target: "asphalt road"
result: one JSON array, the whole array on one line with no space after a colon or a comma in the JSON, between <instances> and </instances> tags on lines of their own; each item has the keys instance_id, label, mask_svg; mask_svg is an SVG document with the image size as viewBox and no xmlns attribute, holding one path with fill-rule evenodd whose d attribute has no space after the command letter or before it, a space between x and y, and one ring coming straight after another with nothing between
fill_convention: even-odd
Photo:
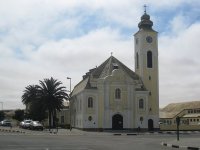
<instances>
[{"instance_id":1,"label":"asphalt road","mask_svg":"<svg viewBox=\"0 0 200 150\"><path fill-rule=\"evenodd\" d=\"M0 132L0 150L168 150L172 148L162 146L161 143L163 141L167 141L176 139L176 135L162 134L152 134L146 135L148 134L136 135L124 135L118 136L120 135L106 134L98 134L66 135L59 135L53 134L45 135L37 135L17 133ZM180 135L182 136L189 137L189 136L194 137L198 135Z\"/></svg>"}]
</instances>

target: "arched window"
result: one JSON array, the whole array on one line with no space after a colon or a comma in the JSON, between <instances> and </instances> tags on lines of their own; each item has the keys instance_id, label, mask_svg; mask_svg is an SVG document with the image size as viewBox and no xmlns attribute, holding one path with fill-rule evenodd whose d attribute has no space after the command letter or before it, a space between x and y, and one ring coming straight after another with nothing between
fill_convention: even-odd
<instances>
[{"instance_id":1,"label":"arched window","mask_svg":"<svg viewBox=\"0 0 200 150\"><path fill-rule=\"evenodd\" d=\"M93 108L93 99L94 98L90 97L88 99L88 108Z\"/></svg>"},{"instance_id":2,"label":"arched window","mask_svg":"<svg viewBox=\"0 0 200 150\"><path fill-rule=\"evenodd\" d=\"M136 64L138 70L139 68L139 56L137 52L136 57Z\"/></svg>"},{"instance_id":3,"label":"arched window","mask_svg":"<svg viewBox=\"0 0 200 150\"><path fill-rule=\"evenodd\" d=\"M153 65L152 60L152 53L153 52L149 51L147 53L147 66L148 68L152 68Z\"/></svg>"},{"instance_id":4,"label":"arched window","mask_svg":"<svg viewBox=\"0 0 200 150\"><path fill-rule=\"evenodd\" d=\"M139 109L143 109L144 107L144 101L145 100L141 99L139 101Z\"/></svg>"},{"instance_id":5,"label":"arched window","mask_svg":"<svg viewBox=\"0 0 200 150\"><path fill-rule=\"evenodd\" d=\"M118 87L115 91L115 99L121 99L121 91Z\"/></svg>"}]
</instances>

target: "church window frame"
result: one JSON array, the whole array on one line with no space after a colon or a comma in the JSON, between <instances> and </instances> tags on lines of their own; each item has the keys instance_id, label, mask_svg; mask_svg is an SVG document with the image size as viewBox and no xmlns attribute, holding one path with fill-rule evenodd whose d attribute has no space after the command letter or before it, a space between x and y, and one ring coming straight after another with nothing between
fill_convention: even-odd
<instances>
[{"instance_id":1,"label":"church window frame","mask_svg":"<svg viewBox=\"0 0 200 150\"><path fill-rule=\"evenodd\" d=\"M144 109L144 99L142 98L140 99L139 100L139 109Z\"/></svg>"},{"instance_id":2,"label":"church window frame","mask_svg":"<svg viewBox=\"0 0 200 150\"><path fill-rule=\"evenodd\" d=\"M121 90L118 88L116 88L115 91L115 99L119 99L117 100L121 99Z\"/></svg>"},{"instance_id":3,"label":"church window frame","mask_svg":"<svg viewBox=\"0 0 200 150\"><path fill-rule=\"evenodd\" d=\"M147 51L147 68L153 68L153 62L152 51L148 50L150 51Z\"/></svg>"},{"instance_id":4,"label":"church window frame","mask_svg":"<svg viewBox=\"0 0 200 150\"><path fill-rule=\"evenodd\" d=\"M139 55L137 51L136 56L136 64L138 70L139 68Z\"/></svg>"},{"instance_id":5,"label":"church window frame","mask_svg":"<svg viewBox=\"0 0 200 150\"><path fill-rule=\"evenodd\" d=\"M118 69L119 69L119 67L117 63L113 63L112 66L113 64L113 70Z\"/></svg>"},{"instance_id":6,"label":"church window frame","mask_svg":"<svg viewBox=\"0 0 200 150\"><path fill-rule=\"evenodd\" d=\"M94 104L93 100L94 101L92 97L89 97L88 100L88 108L93 108L93 102Z\"/></svg>"}]
</instances>

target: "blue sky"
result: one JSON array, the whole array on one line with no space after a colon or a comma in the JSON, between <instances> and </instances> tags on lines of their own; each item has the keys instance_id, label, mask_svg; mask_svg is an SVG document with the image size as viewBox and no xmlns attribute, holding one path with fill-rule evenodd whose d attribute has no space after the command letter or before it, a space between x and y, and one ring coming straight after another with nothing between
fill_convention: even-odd
<instances>
[{"instance_id":1,"label":"blue sky","mask_svg":"<svg viewBox=\"0 0 200 150\"><path fill-rule=\"evenodd\" d=\"M166 1L154 0L125 0L121 1L111 0L89 0L85 1L77 0L47 0L17 0L7 0L5 1L1 0L0 3L0 91L0 102L4 102L4 109L17 108L23 108L21 101L21 96L24 89L27 85L34 84L38 84L38 81L47 78L53 77L63 82L63 84L69 88L69 81L65 78L69 75L72 79L72 86L76 85L87 71L92 68L99 65L110 56L113 51L113 55L130 68L134 70L134 51L133 34L138 31L138 24L144 12L143 4L147 5L147 12L150 16L154 24L153 28L159 32L159 65L160 87L160 107L163 107L172 102L178 102L200 100L199 94L200 88L200 61L199 59L200 53L199 49L200 45L199 39L200 31L200 0L170 0Z\"/></svg>"}]
</instances>

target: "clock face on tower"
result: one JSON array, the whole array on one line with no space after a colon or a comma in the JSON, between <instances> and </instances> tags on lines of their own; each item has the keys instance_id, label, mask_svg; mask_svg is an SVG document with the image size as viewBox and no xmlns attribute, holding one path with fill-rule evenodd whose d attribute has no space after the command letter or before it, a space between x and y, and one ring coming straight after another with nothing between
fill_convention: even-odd
<instances>
[{"instance_id":1,"label":"clock face on tower","mask_svg":"<svg viewBox=\"0 0 200 150\"><path fill-rule=\"evenodd\" d=\"M147 35L146 40L148 43L152 43L153 40L151 36L148 36Z\"/></svg>"}]
</instances>

